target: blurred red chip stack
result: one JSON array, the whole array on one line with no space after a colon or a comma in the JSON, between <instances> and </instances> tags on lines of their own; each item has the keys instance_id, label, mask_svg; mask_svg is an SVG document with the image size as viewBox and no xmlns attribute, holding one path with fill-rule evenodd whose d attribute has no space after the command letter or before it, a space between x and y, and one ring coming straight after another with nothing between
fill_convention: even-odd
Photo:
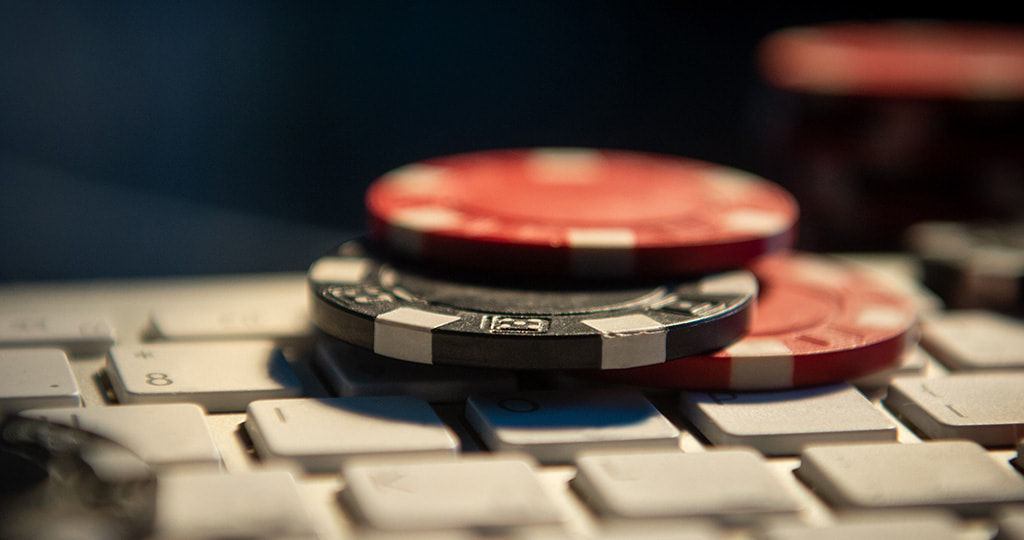
<instances>
[{"instance_id":1,"label":"blurred red chip stack","mask_svg":"<svg viewBox=\"0 0 1024 540\"><path fill-rule=\"evenodd\" d=\"M783 29L768 36L758 48L760 73L773 92L773 104L766 111L763 147L768 175L793 192L802 206L801 247L816 250L898 249L902 231L915 222L930 220L1016 219L1024 209L1024 29L1005 25L919 21L890 21L866 23L835 23Z\"/></svg>"}]
</instances>

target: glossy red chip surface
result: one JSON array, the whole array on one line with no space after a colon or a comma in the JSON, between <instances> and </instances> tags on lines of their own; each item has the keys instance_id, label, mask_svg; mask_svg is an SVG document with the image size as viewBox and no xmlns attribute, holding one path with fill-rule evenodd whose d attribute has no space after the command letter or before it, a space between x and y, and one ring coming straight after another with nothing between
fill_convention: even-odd
<instances>
[{"instance_id":1,"label":"glossy red chip surface","mask_svg":"<svg viewBox=\"0 0 1024 540\"><path fill-rule=\"evenodd\" d=\"M926 21L885 21L836 23L783 29L768 36L759 47L759 60L762 74L770 83L785 89L825 94L955 98L964 99L1024 99L1024 28L1007 25Z\"/></svg>"},{"instance_id":2,"label":"glossy red chip surface","mask_svg":"<svg viewBox=\"0 0 1024 540\"><path fill-rule=\"evenodd\" d=\"M712 354L675 359L660 365L582 374L586 377L626 384L684 389L733 390L776 390L847 381L897 365L911 346L917 343L917 313L913 298L907 293L876 275L851 263L822 255L803 253L787 253L765 257L751 267L761 286L751 331L736 343Z\"/></svg>"},{"instance_id":3,"label":"glossy red chip surface","mask_svg":"<svg viewBox=\"0 0 1024 540\"><path fill-rule=\"evenodd\" d=\"M685 274L736 268L763 254L793 246L798 207L790 194L773 182L730 168L690 159L622 151L567 148L542 148L487 151L442 157L408 165L387 173L372 183L366 195L372 237L394 251L423 260L492 271L566 276L625 277Z\"/></svg>"}]
</instances>

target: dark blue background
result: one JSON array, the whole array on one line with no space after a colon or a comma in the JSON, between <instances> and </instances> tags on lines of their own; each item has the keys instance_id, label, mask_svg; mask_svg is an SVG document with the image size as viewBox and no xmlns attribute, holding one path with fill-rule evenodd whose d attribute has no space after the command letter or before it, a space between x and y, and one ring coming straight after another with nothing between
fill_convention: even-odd
<instances>
[{"instance_id":1,"label":"dark blue background","mask_svg":"<svg viewBox=\"0 0 1024 540\"><path fill-rule=\"evenodd\" d=\"M546 145L614 147L685 155L758 171L753 130L761 87L754 65L755 46L768 32L790 25L836 20L914 17L1011 20L1008 14L950 4L945 12L914 13L885 9L682 2L664 3L602 1L361 3L226 1L176 3L143 0L118 2L0 2L0 280L302 269L319 252L363 227L362 192L371 180L388 169L431 156L489 148Z\"/></svg>"}]
</instances>

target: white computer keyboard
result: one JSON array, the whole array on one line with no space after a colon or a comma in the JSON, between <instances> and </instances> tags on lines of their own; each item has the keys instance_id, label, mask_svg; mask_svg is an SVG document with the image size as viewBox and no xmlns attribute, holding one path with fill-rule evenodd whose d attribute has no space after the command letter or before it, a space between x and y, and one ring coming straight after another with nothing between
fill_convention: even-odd
<instances>
[{"instance_id":1,"label":"white computer keyboard","mask_svg":"<svg viewBox=\"0 0 1024 540\"><path fill-rule=\"evenodd\" d=\"M845 384L781 392L736 394L615 387L560 374L447 368L390 361L319 336L306 318L307 288L303 274L1 285L0 299L0 411L71 425L127 446L153 470L156 480L152 538L512 538L517 539L610 538L1024 538L1024 323L987 314L945 313L922 291L923 342L896 371ZM911 275L906 258L861 258L898 277ZM60 514L46 512L38 530L57 531ZM107 465L104 470L127 474L125 465Z\"/></svg>"}]
</instances>

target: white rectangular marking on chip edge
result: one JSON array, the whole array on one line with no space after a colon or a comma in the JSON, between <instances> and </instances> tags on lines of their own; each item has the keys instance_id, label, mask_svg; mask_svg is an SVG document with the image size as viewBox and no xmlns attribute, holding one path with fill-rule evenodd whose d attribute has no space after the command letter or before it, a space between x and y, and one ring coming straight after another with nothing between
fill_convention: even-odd
<instances>
[{"instance_id":1,"label":"white rectangular marking on chip edge","mask_svg":"<svg viewBox=\"0 0 1024 540\"><path fill-rule=\"evenodd\" d=\"M830 288L847 286L851 277L848 266L834 259L801 256L796 259L798 264L793 265L794 278L814 284L820 284Z\"/></svg>"},{"instance_id":2,"label":"white rectangular marking on chip edge","mask_svg":"<svg viewBox=\"0 0 1024 540\"><path fill-rule=\"evenodd\" d=\"M412 255L420 255L423 251L423 233L453 228L463 222L463 214L446 208L431 206L405 208L394 215L393 222L388 229L388 243L398 251Z\"/></svg>"},{"instance_id":3,"label":"white rectangular marking on chip edge","mask_svg":"<svg viewBox=\"0 0 1024 540\"><path fill-rule=\"evenodd\" d=\"M427 364L432 363L432 330L460 319L459 317L425 311L407 307L403 307L381 314L375 319L374 330L374 352L387 357Z\"/></svg>"},{"instance_id":4,"label":"white rectangular marking on chip edge","mask_svg":"<svg viewBox=\"0 0 1024 540\"><path fill-rule=\"evenodd\" d=\"M359 283L368 271L368 260L360 258L330 257L322 257L314 263L309 272L309 279L315 282L332 283Z\"/></svg>"},{"instance_id":5,"label":"white rectangular marking on chip edge","mask_svg":"<svg viewBox=\"0 0 1024 540\"><path fill-rule=\"evenodd\" d=\"M874 306L863 309L857 316L857 324L860 327L877 328L883 329L890 328L900 328L910 323L910 315L903 311L886 306Z\"/></svg>"},{"instance_id":6,"label":"white rectangular marking on chip edge","mask_svg":"<svg viewBox=\"0 0 1024 540\"><path fill-rule=\"evenodd\" d=\"M573 248L632 249L636 244L636 236L633 230L626 228L570 228L567 233L568 244Z\"/></svg>"},{"instance_id":7,"label":"white rectangular marking on chip edge","mask_svg":"<svg viewBox=\"0 0 1024 540\"><path fill-rule=\"evenodd\" d=\"M739 201L749 198L753 184L764 180L750 173L729 167L713 167L703 171L702 177L709 187L710 192L716 194L717 198L724 200Z\"/></svg>"},{"instance_id":8,"label":"white rectangular marking on chip edge","mask_svg":"<svg viewBox=\"0 0 1024 540\"><path fill-rule=\"evenodd\" d=\"M794 364L792 353L783 342L772 339L748 339L739 341L725 349L725 353L730 356L730 387L737 390L744 389L756 390L781 386L786 387L792 384Z\"/></svg>"},{"instance_id":9,"label":"white rectangular marking on chip edge","mask_svg":"<svg viewBox=\"0 0 1024 540\"><path fill-rule=\"evenodd\" d=\"M389 184L399 186L404 193L434 194L446 171L446 168L420 163L413 163L398 168L384 175L384 181Z\"/></svg>"},{"instance_id":10,"label":"white rectangular marking on chip edge","mask_svg":"<svg viewBox=\"0 0 1024 540\"><path fill-rule=\"evenodd\" d=\"M642 314L634 314L617 317L584 320L580 322L602 333L602 369L611 369L663 363L666 359L666 329L662 324Z\"/></svg>"},{"instance_id":11,"label":"white rectangular marking on chip edge","mask_svg":"<svg viewBox=\"0 0 1024 540\"><path fill-rule=\"evenodd\" d=\"M788 216L777 213L750 209L739 209L728 213L724 217L724 222L730 230L755 234L776 234L785 231L791 222Z\"/></svg>"},{"instance_id":12,"label":"white rectangular marking on chip edge","mask_svg":"<svg viewBox=\"0 0 1024 540\"><path fill-rule=\"evenodd\" d=\"M598 151L591 149L569 148L539 148L530 152L527 163L530 181L543 184L560 184L564 185L575 184L590 184L598 177L597 173L604 162L602 154Z\"/></svg>"},{"instance_id":13,"label":"white rectangular marking on chip edge","mask_svg":"<svg viewBox=\"0 0 1024 540\"><path fill-rule=\"evenodd\" d=\"M462 213L448 208L437 206L419 206L406 208L396 212L393 218L394 223L403 227L419 231L428 231L451 228L459 225L465 219Z\"/></svg>"},{"instance_id":14,"label":"white rectangular marking on chip edge","mask_svg":"<svg viewBox=\"0 0 1024 540\"><path fill-rule=\"evenodd\" d=\"M571 249L571 266L573 275L584 276L620 276L633 274L634 260L633 249L636 245L636 236L632 230L624 228L570 228L567 233L567 242Z\"/></svg>"},{"instance_id":15,"label":"white rectangular marking on chip edge","mask_svg":"<svg viewBox=\"0 0 1024 540\"><path fill-rule=\"evenodd\" d=\"M433 231L442 231L456 226L463 221L463 214L450 209L433 206L421 206L400 210L394 216L394 222L389 225L387 230L388 244L398 252L416 256L423 255L423 234Z\"/></svg>"},{"instance_id":16,"label":"white rectangular marking on chip edge","mask_svg":"<svg viewBox=\"0 0 1024 540\"><path fill-rule=\"evenodd\" d=\"M699 283L699 289L702 293L707 294L739 295L744 294L756 295L758 291L758 284L755 277L750 273L746 271L732 271L714 275L703 279Z\"/></svg>"}]
</instances>

